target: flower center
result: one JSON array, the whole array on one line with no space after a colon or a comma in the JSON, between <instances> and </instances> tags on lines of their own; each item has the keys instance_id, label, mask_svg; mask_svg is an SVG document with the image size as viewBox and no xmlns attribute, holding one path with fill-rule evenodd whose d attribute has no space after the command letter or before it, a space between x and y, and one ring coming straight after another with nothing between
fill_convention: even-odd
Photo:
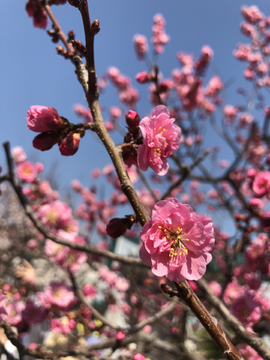
<instances>
[{"instance_id":1,"label":"flower center","mask_svg":"<svg viewBox=\"0 0 270 360\"><path fill-rule=\"evenodd\" d=\"M169 257L173 258L175 256L181 256L184 251L185 255L189 254L188 253L188 250L185 245L183 241L188 241L190 240L186 238L186 233L183 232L183 229L176 225L172 226L166 224L162 226L158 226L159 229L162 229L164 234L166 238L169 242L170 244L170 248Z\"/></svg>"}]
</instances>

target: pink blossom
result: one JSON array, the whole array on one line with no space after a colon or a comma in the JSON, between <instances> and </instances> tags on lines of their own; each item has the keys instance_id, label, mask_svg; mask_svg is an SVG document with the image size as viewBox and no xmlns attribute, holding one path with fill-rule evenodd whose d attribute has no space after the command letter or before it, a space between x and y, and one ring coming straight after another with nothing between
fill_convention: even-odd
<instances>
[{"instance_id":1,"label":"pink blossom","mask_svg":"<svg viewBox=\"0 0 270 360\"><path fill-rule=\"evenodd\" d=\"M224 85L219 77L215 75L215 76L212 77L209 82L208 85L205 90L205 94L206 96L210 96L212 97L217 96L220 91L221 90L222 90Z\"/></svg>"},{"instance_id":2,"label":"pink blossom","mask_svg":"<svg viewBox=\"0 0 270 360\"><path fill-rule=\"evenodd\" d=\"M23 162L27 160L27 157L25 153L23 148L19 146L12 148L12 155L14 160L16 164Z\"/></svg>"},{"instance_id":3,"label":"pink blossom","mask_svg":"<svg viewBox=\"0 0 270 360\"><path fill-rule=\"evenodd\" d=\"M42 205L39 209L36 215L40 218L44 225L54 229L60 229L64 230L68 229L72 220L72 215L71 208L66 204L58 200L54 201L49 204Z\"/></svg>"},{"instance_id":4,"label":"pink blossom","mask_svg":"<svg viewBox=\"0 0 270 360\"><path fill-rule=\"evenodd\" d=\"M210 281L212 282L208 282L210 283L208 284L210 288L217 297L219 297L222 291L221 285L218 282L214 281Z\"/></svg>"},{"instance_id":5,"label":"pink blossom","mask_svg":"<svg viewBox=\"0 0 270 360\"><path fill-rule=\"evenodd\" d=\"M243 6L241 9L242 14L245 19L252 24L254 24L263 19L263 15L259 10L257 6L253 5L254 6L246 7L248 6Z\"/></svg>"},{"instance_id":6,"label":"pink blossom","mask_svg":"<svg viewBox=\"0 0 270 360\"><path fill-rule=\"evenodd\" d=\"M3 294L2 290L0 290L0 321L2 320L2 316L7 314L5 307L7 301L7 297ZM7 289L6 289L8 284L5 284L3 290L5 291L9 291L10 289L11 288Z\"/></svg>"},{"instance_id":7,"label":"pink blossom","mask_svg":"<svg viewBox=\"0 0 270 360\"><path fill-rule=\"evenodd\" d=\"M138 353L134 355L133 360L145 360L145 357L139 353Z\"/></svg>"},{"instance_id":8,"label":"pink blossom","mask_svg":"<svg viewBox=\"0 0 270 360\"><path fill-rule=\"evenodd\" d=\"M30 239L27 243L27 245L28 249L32 251L38 248L38 242L34 239Z\"/></svg>"},{"instance_id":9,"label":"pink blossom","mask_svg":"<svg viewBox=\"0 0 270 360\"><path fill-rule=\"evenodd\" d=\"M32 162L28 161L24 161L17 166L17 174L19 178L23 181L30 182L30 183L34 182L35 179L37 174L35 165Z\"/></svg>"},{"instance_id":10,"label":"pink blossom","mask_svg":"<svg viewBox=\"0 0 270 360\"><path fill-rule=\"evenodd\" d=\"M93 118L90 110L87 108L79 104L75 104L77 105L74 105L73 109L77 115L82 117L83 119L84 117L85 122L93 122Z\"/></svg>"},{"instance_id":11,"label":"pink blossom","mask_svg":"<svg viewBox=\"0 0 270 360\"><path fill-rule=\"evenodd\" d=\"M140 60L144 59L145 56L148 51L148 43L147 39L144 35L136 34L135 36L134 34L133 41L135 49L137 55Z\"/></svg>"},{"instance_id":12,"label":"pink blossom","mask_svg":"<svg viewBox=\"0 0 270 360\"><path fill-rule=\"evenodd\" d=\"M256 175L253 183L252 188L256 195L261 196L263 196L267 194L267 193L270 194L270 172L266 171L261 171Z\"/></svg>"},{"instance_id":13,"label":"pink blossom","mask_svg":"<svg viewBox=\"0 0 270 360\"><path fill-rule=\"evenodd\" d=\"M236 116L238 112L238 110L237 108L230 105L226 105L223 110L223 112L226 118L226 124L228 124L228 125L232 123Z\"/></svg>"},{"instance_id":14,"label":"pink blossom","mask_svg":"<svg viewBox=\"0 0 270 360\"><path fill-rule=\"evenodd\" d=\"M30 343L28 347L29 347L30 350L34 350L37 349L38 345L35 343Z\"/></svg>"},{"instance_id":15,"label":"pink blossom","mask_svg":"<svg viewBox=\"0 0 270 360\"><path fill-rule=\"evenodd\" d=\"M116 339L120 341L124 339L126 336L122 331L118 332L116 335Z\"/></svg>"},{"instance_id":16,"label":"pink blossom","mask_svg":"<svg viewBox=\"0 0 270 360\"><path fill-rule=\"evenodd\" d=\"M165 276L170 280L179 282L187 280L197 280L203 276L206 270L206 266L212 259L210 252L213 248L215 240L213 234L213 223L210 217L193 212L192 208L188 205L179 203L176 198L171 198L158 202L154 207L152 213L152 217L143 227L140 236L143 243L140 249L140 257L148 264L152 266L152 271L155 275L160 277Z\"/></svg>"},{"instance_id":17,"label":"pink blossom","mask_svg":"<svg viewBox=\"0 0 270 360\"><path fill-rule=\"evenodd\" d=\"M1 314L3 319L13 326L18 326L21 324L22 320L22 311L23 311L25 307L24 303L20 300L12 300L14 301L10 301L6 302L5 306L6 314Z\"/></svg>"},{"instance_id":18,"label":"pink blossom","mask_svg":"<svg viewBox=\"0 0 270 360\"><path fill-rule=\"evenodd\" d=\"M196 62L194 66L194 67L196 70L198 75L201 75L209 64L213 56L213 51L209 46L205 45L206 46L203 46L201 50L201 54L199 58Z\"/></svg>"},{"instance_id":19,"label":"pink blossom","mask_svg":"<svg viewBox=\"0 0 270 360\"><path fill-rule=\"evenodd\" d=\"M64 122L58 114L58 113L54 108L45 106L35 105L36 106L31 106L27 113L27 117L26 118L28 123L27 128L35 132L48 132L53 130L57 130L63 127L64 123Z\"/></svg>"},{"instance_id":20,"label":"pink blossom","mask_svg":"<svg viewBox=\"0 0 270 360\"><path fill-rule=\"evenodd\" d=\"M122 277L119 277L115 279L115 281L114 285L117 291L118 290L120 292L126 292L129 288L130 285L128 280Z\"/></svg>"},{"instance_id":21,"label":"pink blossom","mask_svg":"<svg viewBox=\"0 0 270 360\"><path fill-rule=\"evenodd\" d=\"M172 123L176 120L171 118L168 110L164 105L160 105L155 108L150 117L146 117L142 119L139 126L141 130L143 138L143 144L138 147L138 165L141 170L146 171L150 167L159 175L164 175L168 172L169 166L167 158L173 154L175 150L179 148L181 133L181 129Z\"/></svg>"},{"instance_id":22,"label":"pink blossom","mask_svg":"<svg viewBox=\"0 0 270 360\"><path fill-rule=\"evenodd\" d=\"M122 115L122 111L119 107L113 106L115 107L111 107L109 111L110 114L113 119L115 120L119 119Z\"/></svg>"},{"instance_id":23,"label":"pink blossom","mask_svg":"<svg viewBox=\"0 0 270 360\"><path fill-rule=\"evenodd\" d=\"M250 346L246 344L240 344L239 349L240 347L240 353L244 356L246 360L263 360L263 358Z\"/></svg>"},{"instance_id":24,"label":"pink blossom","mask_svg":"<svg viewBox=\"0 0 270 360\"><path fill-rule=\"evenodd\" d=\"M34 28L35 27L43 29L47 29L46 28L49 22L47 15L45 11L40 5L40 4L33 1L29 0L26 5L26 10L27 12L29 17L33 17Z\"/></svg>"},{"instance_id":25,"label":"pink blossom","mask_svg":"<svg viewBox=\"0 0 270 360\"><path fill-rule=\"evenodd\" d=\"M64 281L60 281L62 282L51 282L49 286L45 288L43 292L39 292L38 294L38 298L40 302L44 308L49 308L54 305L58 307L61 310L66 310L72 306L76 303L76 299L72 290L69 286L66 285Z\"/></svg>"},{"instance_id":26,"label":"pink blossom","mask_svg":"<svg viewBox=\"0 0 270 360\"><path fill-rule=\"evenodd\" d=\"M143 84L149 82L151 80L151 76L145 71L141 71L143 72L138 73L135 78L138 82L139 83Z\"/></svg>"},{"instance_id":27,"label":"pink blossom","mask_svg":"<svg viewBox=\"0 0 270 360\"><path fill-rule=\"evenodd\" d=\"M151 41L154 46L155 51L160 54L164 52L164 45L165 45L170 41L170 37L165 33L165 28L166 22L162 14L156 14L153 19L154 23L153 27L152 28L152 36Z\"/></svg>"},{"instance_id":28,"label":"pink blossom","mask_svg":"<svg viewBox=\"0 0 270 360\"><path fill-rule=\"evenodd\" d=\"M95 297L97 293L97 292L96 288L92 285L90 284L86 284L83 288L83 292L84 296L91 297L89 298L94 297Z\"/></svg>"},{"instance_id":29,"label":"pink blossom","mask_svg":"<svg viewBox=\"0 0 270 360\"><path fill-rule=\"evenodd\" d=\"M36 305L32 300L27 300L25 307L22 313L22 317L25 323L29 325L35 324L36 323L41 322L46 318L46 314L45 310L41 307Z\"/></svg>"},{"instance_id":30,"label":"pink blossom","mask_svg":"<svg viewBox=\"0 0 270 360\"><path fill-rule=\"evenodd\" d=\"M254 299L254 294L250 291L246 291L243 295L237 298L233 303L231 308L232 310L232 314L236 316L242 323L244 325L249 327L255 324L261 317L261 306L259 302Z\"/></svg>"}]
</instances>

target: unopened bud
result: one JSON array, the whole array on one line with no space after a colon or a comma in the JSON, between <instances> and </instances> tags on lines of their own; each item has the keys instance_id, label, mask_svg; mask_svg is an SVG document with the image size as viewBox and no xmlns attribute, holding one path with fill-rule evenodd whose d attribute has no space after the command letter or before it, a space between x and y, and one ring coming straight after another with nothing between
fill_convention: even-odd
<instances>
[{"instance_id":1,"label":"unopened bud","mask_svg":"<svg viewBox=\"0 0 270 360\"><path fill-rule=\"evenodd\" d=\"M70 134L62 140L59 146L59 149L62 155L65 156L69 156L74 155L77 151L79 147L80 139L81 137L79 133L72 133L74 134Z\"/></svg>"},{"instance_id":2,"label":"unopened bud","mask_svg":"<svg viewBox=\"0 0 270 360\"><path fill-rule=\"evenodd\" d=\"M133 111L134 110L129 110L129 113L125 116L126 118L126 122L128 126L128 128L131 133L135 133L137 132L140 120L140 117L137 112Z\"/></svg>"},{"instance_id":3,"label":"unopened bud","mask_svg":"<svg viewBox=\"0 0 270 360\"><path fill-rule=\"evenodd\" d=\"M138 73L135 78L138 82L142 84L147 83L151 80L151 76L145 71L141 71L143 72Z\"/></svg>"},{"instance_id":4,"label":"unopened bud","mask_svg":"<svg viewBox=\"0 0 270 360\"><path fill-rule=\"evenodd\" d=\"M58 142L59 136L56 132L43 132L35 137L33 141L33 147L42 151L45 151L50 149Z\"/></svg>"}]
</instances>

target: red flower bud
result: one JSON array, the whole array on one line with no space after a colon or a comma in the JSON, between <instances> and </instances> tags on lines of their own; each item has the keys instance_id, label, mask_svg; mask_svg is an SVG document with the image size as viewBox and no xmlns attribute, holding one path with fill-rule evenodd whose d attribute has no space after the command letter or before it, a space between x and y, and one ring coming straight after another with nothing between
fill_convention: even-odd
<instances>
[{"instance_id":1,"label":"red flower bud","mask_svg":"<svg viewBox=\"0 0 270 360\"><path fill-rule=\"evenodd\" d=\"M110 220L106 228L106 231L108 235L114 239L115 239L125 234L125 233L128 228L128 224L127 219L123 218L114 218Z\"/></svg>"},{"instance_id":2,"label":"red flower bud","mask_svg":"<svg viewBox=\"0 0 270 360\"><path fill-rule=\"evenodd\" d=\"M145 71L141 71L143 72L138 73L135 78L139 83L143 84L149 82L151 80L151 76Z\"/></svg>"},{"instance_id":3,"label":"red flower bud","mask_svg":"<svg viewBox=\"0 0 270 360\"><path fill-rule=\"evenodd\" d=\"M66 156L70 156L75 154L77 151L79 147L80 139L80 134L78 133L72 133L74 134L70 134L65 138L64 138L59 146L59 149L62 155Z\"/></svg>"},{"instance_id":4,"label":"red flower bud","mask_svg":"<svg viewBox=\"0 0 270 360\"><path fill-rule=\"evenodd\" d=\"M36 136L33 141L33 147L42 151L45 151L50 149L58 142L59 136L56 132L54 133L45 132Z\"/></svg>"},{"instance_id":5,"label":"red flower bud","mask_svg":"<svg viewBox=\"0 0 270 360\"><path fill-rule=\"evenodd\" d=\"M126 117L126 122L128 126L128 128L131 133L135 133L137 132L140 120L140 117L137 112L133 111L134 110L129 110L129 111L128 115L124 116Z\"/></svg>"}]
</instances>

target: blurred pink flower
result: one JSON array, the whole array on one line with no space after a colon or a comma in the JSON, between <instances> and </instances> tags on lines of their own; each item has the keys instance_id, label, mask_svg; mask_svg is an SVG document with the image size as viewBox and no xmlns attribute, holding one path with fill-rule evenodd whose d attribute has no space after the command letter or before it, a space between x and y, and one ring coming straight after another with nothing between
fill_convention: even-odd
<instances>
[{"instance_id":1,"label":"blurred pink flower","mask_svg":"<svg viewBox=\"0 0 270 360\"><path fill-rule=\"evenodd\" d=\"M143 138L143 144L138 147L138 167L145 172L150 166L158 175L164 175L168 172L169 166L167 158L173 154L175 150L179 148L181 135L181 129L172 123L176 120L171 118L168 110L164 105L160 105L155 108L150 117L146 117L142 119L139 126L141 130Z\"/></svg>"},{"instance_id":2,"label":"blurred pink flower","mask_svg":"<svg viewBox=\"0 0 270 360\"><path fill-rule=\"evenodd\" d=\"M50 307L54 305L56 306L61 310L66 310L76 303L76 298L72 290L69 286L66 285L64 281L58 282L54 281L56 282L51 282L49 286L45 288L43 292L39 292L37 295L39 300L41 304L44 308L52 308Z\"/></svg>"},{"instance_id":3,"label":"blurred pink flower","mask_svg":"<svg viewBox=\"0 0 270 360\"><path fill-rule=\"evenodd\" d=\"M263 196L267 194L267 193L270 194L270 172L266 171L261 171L255 176L254 181L252 187L253 190L257 196Z\"/></svg>"},{"instance_id":4,"label":"blurred pink flower","mask_svg":"<svg viewBox=\"0 0 270 360\"><path fill-rule=\"evenodd\" d=\"M92 285L90 284L86 284L83 288L83 292L84 296L91 297L92 297L92 298L96 296L97 292L96 288Z\"/></svg>"},{"instance_id":5,"label":"blurred pink flower","mask_svg":"<svg viewBox=\"0 0 270 360\"><path fill-rule=\"evenodd\" d=\"M140 60L144 59L145 56L148 51L148 43L147 39L144 35L136 34L135 36L134 34L133 41L135 49L137 55Z\"/></svg>"},{"instance_id":6,"label":"blurred pink flower","mask_svg":"<svg viewBox=\"0 0 270 360\"><path fill-rule=\"evenodd\" d=\"M12 148L12 155L15 162L17 164L21 162L23 162L27 160L27 157L25 153L23 148L19 146Z\"/></svg>"},{"instance_id":7,"label":"blurred pink flower","mask_svg":"<svg viewBox=\"0 0 270 360\"><path fill-rule=\"evenodd\" d=\"M242 7L241 10L243 16L249 23L254 24L263 19L263 15L259 10L257 6L254 5L249 7L245 6Z\"/></svg>"},{"instance_id":8,"label":"blurred pink flower","mask_svg":"<svg viewBox=\"0 0 270 360\"><path fill-rule=\"evenodd\" d=\"M254 298L254 294L250 291L246 291L243 295L238 297L233 303L231 308L232 310L232 314L236 316L241 322L244 325L249 327L255 324L261 317L261 304L257 301Z\"/></svg>"},{"instance_id":9,"label":"blurred pink flower","mask_svg":"<svg viewBox=\"0 0 270 360\"><path fill-rule=\"evenodd\" d=\"M175 198L170 198L158 202L154 207L152 213L152 218L144 225L140 235L142 241L142 245L140 249L140 256L143 261L152 266L152 271L155 275L160 277L165 276L170 280L179 282L187 280L198 280L203 276L206 270L206 266L212 259L210 252L213 248L215 240L212 220L210 217L193 212L192 208L188 205L182 204Z\"/></svg>"},{"instance_id":10,"label":"blurred pink flower","mask_svg":"<svg viewBox=\"0 0 270 360\"><path fill-rule=\"evenodd\" d=\"M17 166L17 174L19 178L23 181L30 182L31 184L35 180L37 173L35 165L32 162L28 161L24 161Z\"/></svg>"}]
</instances>

